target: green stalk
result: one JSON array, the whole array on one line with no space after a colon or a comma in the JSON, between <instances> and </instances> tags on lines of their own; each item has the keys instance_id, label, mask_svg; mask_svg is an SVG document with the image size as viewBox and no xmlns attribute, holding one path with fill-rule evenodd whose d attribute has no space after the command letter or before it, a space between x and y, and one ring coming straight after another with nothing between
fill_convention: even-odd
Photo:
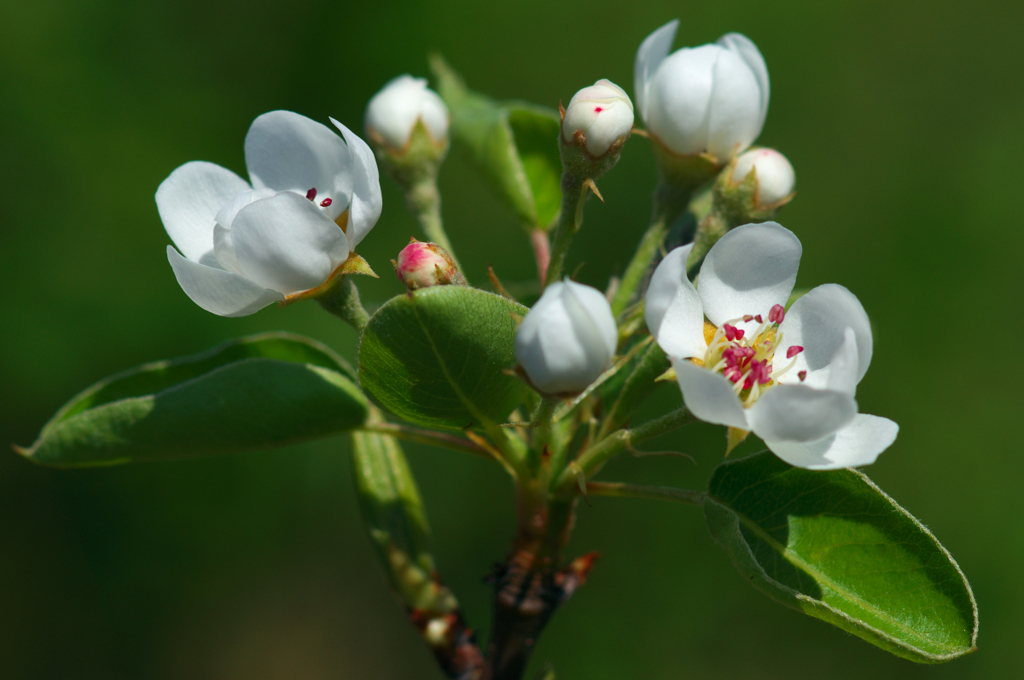
<instances>
[{"instance_id":1,"label":"green stalk","mask_svg":"<svg viewBox=\"0 0 1024 680\"><path fill-rule=\"evenodd\" d=\"M550 252L550 258L545 278L545 285L555 282L562 277L565 258L574 235L582 227L583 209L589 190L582 179L574 173L563 172L561 181L562 195L562 205L555 231Z\"/></svg>"},{"instance_id":2,"label":"green stalk","mask_svg":"<svg viewBox=\"0 0 1024 680\"><path fill-rule=\"evenodd\" d=\"M624 483L596 482L588 482L586 486L588 496L628 497L645 499L666 500L699 506L703 504L706 494L700 491L675 488L677 487L640 485Z\"/></svg>"},{"instance_id":3,"label":"green stalk","mask_svg":"<svg viewBox=\"0 0 1024 680\"><path fill-rule=\"evenodd\" d=\"M359 292L350 275L339 276L339 281L328 291L316 299L323 308L354 328L360 334L369 320L370 316L361 303Z\"/></svg>"},{"instance_id":4,"label":"green stalk","mask_svg":"<svg viewBox=\"0 0 1024 680\"><path fill-rule=\"evenodd\" d=\"M437 183L437 177L436 173L424 173L416 178L410 185L406 194L407 209L415 216L428 239L444 248L449 253L459 269L465 273L458 261L444 228L441 213L441 198Z\"/></svg>"}]
</instances>

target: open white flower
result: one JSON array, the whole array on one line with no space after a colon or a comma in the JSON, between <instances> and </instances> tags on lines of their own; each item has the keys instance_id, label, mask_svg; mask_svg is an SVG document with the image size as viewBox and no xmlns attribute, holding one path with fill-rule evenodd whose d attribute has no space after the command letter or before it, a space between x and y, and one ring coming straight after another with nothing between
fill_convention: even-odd
<instances>
[{"instance_id":1,"label":"open white flower","mask_svg":"<svg viewBox=\"0 0 1024 680\"><path fill-rule=\"evenodd\" d=\"M517 332L514 347L515 358L535 389L545 394L567 395L580 393L610 367L617 345L617 330L610 306L603 294L595 288L567 280L548 285L541 297L523 320Z\"/></svg>"},{"instance_id":2,"label":"open white flower","mask_svg":"<svg viewBox=\"0 0 1024 680\"><path fill-rule=\"evenodd\" d=\"M176 248L167 246L167 255L178 282L189 297L203 309L222 316L248 316L269 304L308 297L357 260L353 250L379 219L382 205L377 165L368 146L345 126L331 118L344 139L323 125L291 111L273 111L255 119L245 138L245 154L251 185L232 172L211 162L193 161L178 167L159 186L155 197L161 219Z\"/></svg>"},{"instance_id":3,"label":"open white flower","mask_svg":"<svg viewBox=\"0 0 1024 680\"><path fill-rule=\"evenodd\" d=\"M855 389L867 370L872 354L872 336L868 318L856 296L837 284L820 285L797 300L787 313L784 308L794 286L802 245L793 233L774 222L741 226L727 233L708 253L695 286L686 277L686 263L692 244L671 251L656 269L647 292L645 314L649 330L672 361L686 406L698 419L756 433L774 453L791 465L809 469L832 469L870 464L895 440L899 426L889 419L856 413Z\"/></svg>"},{"instance_id":4,"label":"open white flower","mask_svg":"<svg viewBox=\"0 0 1024 680\"><path fill-rule=\"evenodd\" d=\"M601 79L594 84L578 91L571 99L566 109L562 123L562 134L565 142L572 143L577 133L581 134L585 140L586 150L591 156L600 157L607 153L612 145L629 136L634 122L633 104L623 89L606 79Z\"/></svg>"},{"instance_id":5,"label":"open white flower","mask_svg":"<svg viewBox=\"0 0 1024 680\"><path fill-rule=\"evenodd\" d=\"M769 80L765 62L755 44L743 35L736 33L725 34L715 43L692 48L683 48L669 55L678 26L676 19L653 32L639 47L635 63L635 103L650 133L675 154L684 155L708 153L722 163L746 149L760 134L767 113L769 98Z\"/></svg>"}]
</instances>

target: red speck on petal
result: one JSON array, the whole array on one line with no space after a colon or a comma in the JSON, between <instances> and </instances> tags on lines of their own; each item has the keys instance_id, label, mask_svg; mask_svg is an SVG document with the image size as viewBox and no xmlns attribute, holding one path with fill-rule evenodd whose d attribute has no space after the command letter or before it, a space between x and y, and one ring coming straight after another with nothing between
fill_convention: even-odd
<instances>
[{"instance_id":1,"label":"red speck on petal","mask_svg":"<svg viewBox=\"0 0 1024 680\"><path fill-rule=\"evenodd\" d=\"M306 198L311 201L315 200L317 193L316 187L309 189L306 194Z\"/></svg>"},{"instance_id":2,"label":"red speck on petal","mask_svg":"<svg viewBox=\"0 0 1024 680\"><path fill-rule=\"evenodd\" d=\"M595 107L595 113L599 113L602 112L603 108L601 107Z\"/></svg>"},{"instance_id":3,"label":"red speck on petal","mask_svg":"<svg viewBox=\"0 0 1024 680\"><path fill-rule=\"evenodd\" d=\"M333 201L330 197L323 199L320 204L321 207L327 207L331 205Z\"/></svg>"},{"instance_id":4,"label":"red speck on petal","mask_svg":"<svg viewBox=\"0 0 1024 680\"><path fill-rule=\"evenodd\" d=\"M787 351L786 356L788 360L792 358L803 351L805 349L801 346L790 346Z\"/></svg>"}]
</instances>

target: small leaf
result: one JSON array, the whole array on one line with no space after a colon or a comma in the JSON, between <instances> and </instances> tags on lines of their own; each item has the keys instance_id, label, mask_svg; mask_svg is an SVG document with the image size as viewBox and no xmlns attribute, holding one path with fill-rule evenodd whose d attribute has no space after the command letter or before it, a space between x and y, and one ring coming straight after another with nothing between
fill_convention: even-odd
<instances>
[{"instance_id":1,"label":"small leaf","mask_svg":"<svg viewBox=\"0 0 1024 680\"><path fill-rule=\"evenodd\" d=\"M70 400L44 427L38 440L28 449L19 451L37 463L65 467L108 465L140 460L158 460L240 452L289 444L354 429L366 420L368 404L354 383L353 370L325 346L307 338L284 333L269 333L231 341L201 354L143 365L102 380Z\"/></svg>"},{"instance_id":2,"label":"small leaf","mask_svg":"<svg viewBox=\"0 0 1024 680\"><path fill-rule=\"evenodd\" d=\"M497 102L481 94L468 90L462 78L440 57L435 55L431 60L431 66L439 83L439 92L452 113L450 134L455 144L483 174L528 230L539 228L545 229L555 220L561 205L561 162L558 143L560 120L557 111L524 102Z\"/></svg>"},{"instance_id":3,"label":"small leaf","mask_svg":"<svg viewBox=\"0 0 1024 680\"><path fill-rule=\"evenodd\" d=\"M711 478L704 512L712 535L728 553L741 574L759 590L782 603L837 626L899 656L921 663L941 663L974 651L977 633L977 608L968 582L950 555L923 525L858 471L850 469L824 472L791 468L768 451L718 465Z\"/></svg>"},{"instance_id":4,"label":"small leaf","mask_svg":"<svg viewBox=\"0 0 1024 680\"><path fill-rule=\"evenodd\" d=\"M484 420L503 422L511 411L525 398L528 389L522 381L503 372L514 364L513 348L516 326L512 314L525 315L528 309L503 297L465 286L435 286L396 296L374 314L363 333L359 354L359 379L362 386L376 401L396 415L410 422L426 426L458 429L480 426Z\"/></svg>"}]
</instances>

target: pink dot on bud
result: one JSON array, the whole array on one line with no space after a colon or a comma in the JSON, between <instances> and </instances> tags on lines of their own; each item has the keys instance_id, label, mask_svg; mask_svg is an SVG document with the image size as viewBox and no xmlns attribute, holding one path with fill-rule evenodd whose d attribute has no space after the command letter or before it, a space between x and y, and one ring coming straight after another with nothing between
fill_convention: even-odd
<instances>
[{"instance_id":1,"label":"pink dot on bud","mask_svg":"<svg viewBox=\"0 0 1024 680\"><path fill-rule=\"evenodd\" d=\"M801 346L794 346L789 347L786 355L787 359L791 359L798 354L800 353L805 349Z\"/></svg>"},{"instance_id":2,"label":"pink dot on bud","mask_svg":"<svg viewBox=\"0 0 1024 680\"><path fill-rule=\"evenodd\" d=\"M316 187L309 189L306 193L306 198L311 201L315 200L317 193Z\"/></svg>"},{"instance_id":3,"label":"pink dot on bud","mask_svg":"<svg viewBox=\"0 0 1024 680\"><path fill-rule=\"evenodd\" d=\"M595 107L595 113L599 113L603 111L603 108L601 107Z\"/></svg>"},{"instance_id":4,"label":"pink dot on bud","mask_svg":"<svg viewBox=\"0 0 1024 680\"><path fill-rule=\"evenodd\" d=\"M807 374L807 370L803 370L798 372L798 377L801 382L805 381Z\"/></svg>"},{"instance_id":5,"label":"pink dot on bud","mask_svg":"<svg viewBox=\"0 0 1024 680\"><path fill-rule=\"evenodd\" d=\"M771 309L768 317L770 322L778 324L782 323L785 317L785 311L782 305L776 304Z\"/></svg>"},{"instance_id":6,"label":"pink dot on bud","mask_svg":"<svg viewBox=\"0 0 1024 680\"><path fill-rule=\"evenodd\" d=\"M327 207L331 205L333 201L330 197L323 199L320 204L321 207Z\"/></svg>"}]
</instances>

